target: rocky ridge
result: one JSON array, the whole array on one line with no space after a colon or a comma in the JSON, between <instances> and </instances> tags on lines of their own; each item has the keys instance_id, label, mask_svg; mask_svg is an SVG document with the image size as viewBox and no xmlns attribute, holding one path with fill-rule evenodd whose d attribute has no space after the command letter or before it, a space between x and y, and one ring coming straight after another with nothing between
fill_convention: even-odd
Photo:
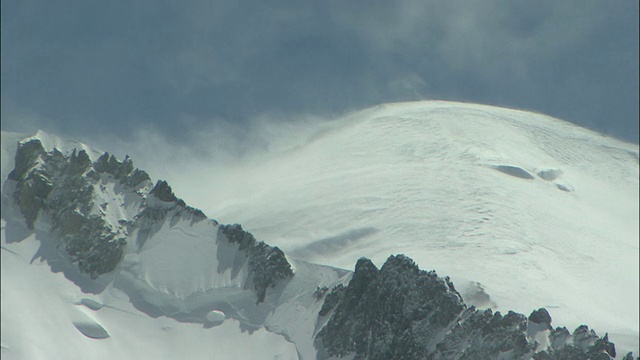
<instances>
[{"instance_id":1,"label":"rocky ridge","mask_svg":"<svg viewBox=\"0 0 640 360\"><path fill-rule=\"evenodd\" d=\"M56 149L47 152L38 138L30 138L18 144L15 159L15 167L7 179L15 181L14 202L23 216L27 227L33 231L38 219L47 219L50 224L50 231L59 242L58 247L71 263L76 264L81 273L93 279L113 271L122 260L127 244L133 243L139 248L163 223L181 218L195 222L207 220L206 215L198 209L189 206L175 195L166 181L158 180L154 186L147 172L133 167L132 161L128 156L122 161L106 152L92 162L86 151L74 149L67 155ZM274 287L278 281L294 275L290 266L281 250L256 240L238 225L222 226L218 230L224 234L230 243L237 243L240 251L244 252L248 258L250 273L248 283L252 283L257 296L257 302L263 302L269 287ZM112 193L127 194L131 199L132 209L122 209L123 204L115 204L103 200L109 198ZM137 235L134 240L129 237L135 230ZM214 219L213 225L218 226Z\"/></svg>"},{"instance_id":2,"label":"rocky ridge","mask_svg":"<svg viewBox=\"0 0 640 360\"><path fill-rule=\"evenodd\" d=\"M219 225L219 231L226 236L230 242L239 244L239 249L248 255L249 267L250 271L253 276L254 289L258 297L257 302L259 303L264 301L267 289L276 285L278 281L283 280L293 275L293 271L284 254L279 248L270 246L262 242L258 242L251 233L244 231L239 223L232 225Z\"/></svg>"},{"instance_id":3,"label":"rocky ridge","mask_svg":"<svg viewBox=\"0 0 640 360\"><path fill-rule=\"evenodd\" d=\"M20 144L16 153L15 168L7 177L17 182L13 197L24 218L29 229L34 229L34 223L41 216L47 216L51 221L51 231L59 239L64 250L72 263L76 263L81 271L93 279L114 269L122 257L127 235L126 230L121 224L111 224L95 210L94 189L103 175L112 176L128 185L141 176L143 182L150 180L139 171L133 172L131 161L127 159L121 163L106 153L93 164L86 152L73 150L71 154L66 156L56 149L46 152L41 142L36 138Z\"/></svg>"},{"instance_id":4,"label":"rocky ridge","mask_svg":"<svg viewBox=\"0 0 640 360\"><path fill-rule=\"evenodd\" d=\"M390 256L380 270L368 259L360 259L356 265L353 277L347 287L339 285L326 294L323 307L319 313L319 317L329 317L326 326L316 335L316 346L319 350L319 358L390 359L611 359L616 357L615 345L609 341L607 333L602 338L584 324L571 333L565 328L551 328L551 315L543 308L533 311L529 317L512 311L505 314L468 307L447 277L441 278L433 271L420 270L412 260L402 255ZM624 359L634 358L630 352Z\"/></svg>"}]
</instances>

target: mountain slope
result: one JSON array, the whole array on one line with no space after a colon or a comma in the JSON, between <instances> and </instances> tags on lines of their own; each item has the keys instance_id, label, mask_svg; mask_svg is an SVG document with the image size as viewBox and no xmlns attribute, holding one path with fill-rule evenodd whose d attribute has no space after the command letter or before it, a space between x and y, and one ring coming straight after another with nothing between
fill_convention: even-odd
<instances>
[{"instance_id":1,"label":"mountain slope","mask_svg":"<svg viewBox=\"0 0 640 360\"><path fill-rule=\"evenodd\" d=\"M363 255L380 264L392 253L405 253L423 267L449 275L469 302L505 311L511 309L525 313L542 305L551 309L555 320L574 328L587 318L590 325L610 330L611 336L638 349L639 299L638 147L544 115L480 105L445 102L422 102L382 105L328 123L307 140L287 150L259 153L223 171L210 172L204 163L187 177L173 176L171 180L182 185L184 198L222 221L240 222L259 238L280 247L288 254L305 260L347 268ZM297 137L285 132L279 138Z\"/></svg>"},{"instance_id":2,"label":"mountain slope","mask_svg":"<svg viewBox=\"0 0 640 360\"><path fill-rule=\"evenodd\" d=\"M83 356L99 359L122 358L204 358L215 352L231 357L297 358L296 347L280 336L267 332L260 323L248 333L243 323L231 318L221 323L216 314L225 304L225 295L239 297L255 307L256 296L251 288L259 286L248 276L255 273L244 264L253 257L246 251L238 253L237 246L216 246L217 226L197 210L188 207L173 195L166 183L158 182L155 187L143 172L133 169L129 160L120 162L106 154L98 157L96 153L44 133L22 140L14 168L3 185L2 216L2 357L19 359L76 358ZM237 255L233 269L222 268L214 261L217 250ZM202 299L201 292L222 287L228 291L220 294L221 299Z\"/></svg>"},{"instance_id":3,"label":"mountain slope","mask_svg":"<svg viewBox=\"0 0 640 360\"><path fill-rule=\"evenodd\" d=\"M56 286L46 285L52 298L62 297L58 302L68 316L57 316L56 326L72 325L87 338L110 338L107 318L99 320L90 311L74 309L84 307L108 317L101 308L117 309L135 316L168 317L174 320L198 324L207 328L219 325L227 316L239 325L230 339L243 342L243 332L259 331L255 347L233 349L224 356L265 356L295 358L301 351L308 359L315 350L311 345L315 307L322 306L310 296L318 285L335 285L348 272L318 265L289 262L281 251L256 240L239 226L220 226L197 209L191 208L175 196L166 182L158 181L154 186L144 171L134 168L130 159L119 161L106 153L100 155L73 147L63 152L51 145L53 137L43 132L20 141L14 167L3 187L3 281L3 326L9 334L24 334L19 324L21 318L33 318L32 309L19 306L23 299L43 298L39 290L15 291L18 286L13 277L23 280L22 271L36 278L47 277L42 271L33 269L29 264L47 263L55 273L61 272L82 291L94 296L80 297L77 289L71 297L60 291L70 287L63 281ZM19 335L17 339L8 335L5 346L10 355L20 358L41 357L24 337ZM263 331L265 327L289 339L298 340L294 347L284 338L275 339L276 345L264 353L260 348L272 335ZM79 353L82 343L56 350L55 356L75 358ZM126 335L112 342L119 351L127 352ZM130 323L140 326L133 318L113 327L122 331ZM153 346L163 348L169 344L152 342ZM41 351L42 344L36 340L36 351ZM292 264L299 275L293 279ZM110 357L98 351L95 356ZM42 318L48 318L46 306ZM147 322L145 326L158 327ZM306 331L293 331L301 327Z\"/></svg>"},{"instance_id":4,"label":"mountain slope","mask_svg":"<svg viewBox=\"0 0 640 360\"><path fill-rule=\"evenodd\" d=\"M199 358L219 347L225 356L267 358L311 358L338 355L371 357L372 346L396 357L404 357L397 346L384 347L402 341L415 357L457 358L482 354L489 357L528 358L535 352L558 358L569 353L615 354L606 337L599 338L585 327L579 327L572 336L562 327L552 331L546 310L532 313L530 319L515 313L503 315L467 307L452 283L429 272L421 272L412 261L402 256L390 257L379 271L371 262L359 260L355 273L289 258L281 250L258 241L239 226L221 226L175 196L166 182L153 182L127 158L122 161L79 144L42 133L22 140L15 163L3 164L2 212L2 297L3 357L28 358L48 357L43 348L65 357L76 357L83 349L105 359L111 352L126 357L133 340L145 332L157 334L139 344L140 355L184 352ZM416 239L404 236L396 216L382 222L372 210L370 227L342 228L337 236L305 243L304 238L291 251L299 257L332 256L341 261L334 247L346 249L344 260L358 251L380 257L386 248L409 253ZM259 191L285 191L269 181L276 179L295 189L296 181L309 180L307 171L323 163L323 152L331 150L336 138L344 140L345 129L356 128L346 136L357 143L362 126L370 127L378 108L339 123L307 145L289 154L294 157L313 154L309 149L322 149L307 168L301 165L293 182L278 178L277 160L296 162L285 156L250 163L250 168L266 170L261 178L274 187L260 187ZM513 190L508 181L519 181L555 191L546 193L551 200L554 194L578 194L578 189L559 174L561 169L548 167L535 170L506 161L477 166L489 172L474 174L494 180L507 193ZM296 185L315 193L324 181L338 187L321 202L310 202L327 215L333 200L343 195L342 204L334 209L357 226L364 219L360 187L340 187L359 180L340 167L354 160L343 151L343 158L336 156L331 163L338 168L314 186ZM499 215L509 215L513 219L502 219L503 230L486 225L488 251L500 245L499 236L511 235L511 221L525 221L516 213L500 213L504 200L490 190L476 201L502 200L487 204ZM362 160L363 170L354 167L357 176L367 176L368 190L388 197L381 185L376 186L371 173L386 177L407 167L402 161L395 170L382 153L374 161ZM448 259L473 264L476 259L468 257L469 240L459 236L464 246L447 243L453 236L442 238L438 255L451 251ZM529 275L505 290L524 303L532 300L521 297L537 285L538 274L529 269ZM296 230L295 218L279 218L282 204L271 206L253 192L248 192L262 209L270 209L273 222L285 221ZM442 226L424 234L427 241L456 221L463 223L479 209L461 209L459 219L441 218ZM229 337L229 341L212 341L210 347L195 349L180 340L185 333L206 342L215 333L218 339ZM601 304L584 298L588 304L573 310L579 323L600 318L582 310ZM63 324L65 330L52 337L69 346L46 345L39 339ZM387 119L413 119L411 105L402 105L404 116L394 109ZM463 295L475 303L492 302L477 283L475 296ZM601 306L597 314L618 327L613 309ZM20 135L3 133L3 161L11 152L4 139L21 139ZM411 213L412 198L404 196L408 210L398 204L393 209L401 215ZM608 152L633 154L634 148L622 143ZM247 175L247 169L236 168L224 176ZM304 204L288 204L301 211L290 215L306 216ZM406 219L419 228L422 213ZM489 258L491 262L472 271L497 270ZM420 111L432 112L434 104L419 104ZM638 326L629 320L621 322L624 334L631 334L624 326ZM49 296L51 306L41 306L36 300ZM268 242L290 246L286 237ZM511 247L523 240L502 238ZM416 170L433 161L425 156ZM443 199L440 211L453 211ZM341 333L345 323L352 324L350 333ZM385 233L387 227L400 229L397 234ZM355 347L341 344L346 339L353 339ZM264 343L273 342L268 351L260 351ZM452 159L448 174L457 175ZM32 337L25 336L31 328L39 328ZM633 173L623 160L622 172ZM574 266L581 266L582 257L576 256ZM529 242L534 234L520 233ZM409 326L416 336L405 337ZM626 277L614 283L629 285ZM25 288L25 282L44 285ZM42 318L50 325L37 327ZM534 256L534 261L554 261ZM545 305L538 303L524 312ZM230 204L238 200L230 193ZM411 181L404 188L411 190Z\"/></svg>"}]
</instances>

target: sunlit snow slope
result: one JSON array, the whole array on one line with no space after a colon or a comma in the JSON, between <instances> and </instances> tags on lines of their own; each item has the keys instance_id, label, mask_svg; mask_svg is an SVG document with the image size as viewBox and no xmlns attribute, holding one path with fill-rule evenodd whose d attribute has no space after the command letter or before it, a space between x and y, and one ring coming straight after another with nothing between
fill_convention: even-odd
<instances>
[{"instance_id":1,"label":"sunlit snow slope","mask_svg":"<svg viewBox=\"0 0 640 360\"><path fill-rule=\"evenodd\" d=\"M201 173L186 174L178 183L187 184L182 193L187 201L226 222L238 222L261 239L278 246L291 256L349 269L360 256L371 257L379 266L390 254L403 253L415 259L421 267L449 275L469 302L526 312L541 306L548 307L556 323L572 328L585 321L596 329L606 329L619 347L631 347L637 351L639 322L638 146L619 141L559 120L535 113L471 104L444 102L420 102L383 105L330 122L306 142L288 150L262 153L209 175L203 163ZM483 288L492 298L471 295Z\"/></svg>"}]
</instances>

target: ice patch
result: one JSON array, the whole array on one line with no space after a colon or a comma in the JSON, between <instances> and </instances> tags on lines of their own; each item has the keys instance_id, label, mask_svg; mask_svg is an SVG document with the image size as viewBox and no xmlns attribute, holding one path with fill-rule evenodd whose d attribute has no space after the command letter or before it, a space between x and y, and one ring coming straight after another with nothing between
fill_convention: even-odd
<instances>
[{"instance_id":1,"label":"ice patch","mask_svg":"<svg viewBox=\"0 0 640 360\"><path fill-rule=\"evenodd\" d=\"M96 322L92 321L83 321L79 322L73 322L73 325L84 335L89 338L96 339L105 339L110 337L110 335L101 325Z\"/></svg>"},{"instance_id":2,"label":"ice patch","mask_svg":"<svg viewBox=\"0 0 640 360\"><path fill-rule=\"evenodd\" d=\"M573 186L570 185L565 183L556 183L557 188L563 191L568 192L573 192L574 190Z\"/></svg>"},{"instance_id":3,"label":"ice patch","mask_svg":"<svg viewBox=\"0 0 640 360\"><path fill-rule=\"evenodd\" d=\"M504 173L518 178L530 180L534 179L534 176L533 176L528 172L520 167L508 165L494 165L493 167L494 169Z\"/></svg>"},{"instance_id":4,"label":"ice patch","mask_svg":"<svg viewBox=\"0 0 640 360\"><path fill-rule=\"evenodd\" d=\"M212 326L216 326L222 324L226 318L226 315L221 311L217 310L213 310L208 313L207 313L205 318L208 325Z\"/></svg>"},{"instance_id":5,"label":"ice patch","mask_svg":"<svg viewBox=\"0 0 640 360\"><path fill-rule=\"evenodd\" d=\"M104 305L94 300L86 298L82 298L84 299L81 299L78 305L82 305L92 310L97 310L101 309Z\"/></svg>"}]
</instances>

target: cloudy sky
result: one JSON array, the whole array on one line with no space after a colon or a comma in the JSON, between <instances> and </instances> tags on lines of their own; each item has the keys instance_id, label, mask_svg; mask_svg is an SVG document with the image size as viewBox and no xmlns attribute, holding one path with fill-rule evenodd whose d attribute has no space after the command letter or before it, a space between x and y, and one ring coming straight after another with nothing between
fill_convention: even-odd
<instances>
[{"instance_id":1,"label":"cloudy sky","mask_svg":"<svg viewBox=\"0 0 640 360\"><path fill-rule=\"evenodd\" d=\"M419 0L375 1L117 1L2 0L1 77L2 130L31 131L38 128L82 139L85 134L101 132L125 139L148 128L187 144L190 135L214 124L231 124L240 130L262 115L292 121L310 115L326 118L385 102L433 99L457 100L533 110L558 117L638 144L638 0L569 1L433 1Z\"/></svg>"}]
</instances>

